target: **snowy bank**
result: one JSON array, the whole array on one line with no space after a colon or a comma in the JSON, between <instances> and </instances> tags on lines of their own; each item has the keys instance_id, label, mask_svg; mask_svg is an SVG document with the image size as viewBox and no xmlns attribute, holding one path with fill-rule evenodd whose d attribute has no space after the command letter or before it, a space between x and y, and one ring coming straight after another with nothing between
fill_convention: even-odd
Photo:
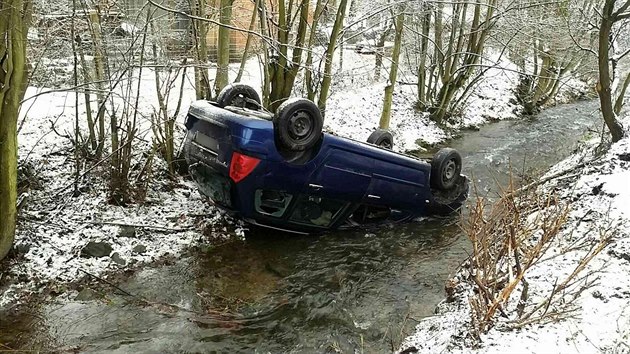
<instances>
[{"instance_id":1,"label":"snowy bank","mask_svg":"<svg viewBox=\"0 0 630 354\"><path fill-rule=\"evenodd\" d=\"M538 323L527 324L523 326L509 326L516 317L515 311L507 311L506 317L498 317L495 326L477 340L471 334L471 310L469 299L473 294L472 285L462 280L466 276L460 273L453 279L457 295L437 306L437 315L423 320L416 328L416 332L405 340L398 352L403 353L549 353L567 353L571 352L590 353L630 353L630 205L630 190L627 185L630 180L630 137L626 137L603 154L598 152L595 146L600 140L591 140L589 148L582 150L554 167L547 175L551 176L561 171L571 171L539 187L539 193L557 192L563 202L572 203L568 221L549 251L549 259L534 266L526 275L529 285L529 299L525 306L530 306L546 296L556 283L574 269L585 253L582 249L570 253L565 251L580 242L597 240L604 232L614 232L613 243L590 262L581 274L591 274L593 286L588 288L575 300L563 305L571 305L575 312ZM568 299L572 299L572 294L560 294ZM628 126L630 118L623 123Z\"/></svg>"}]
</instances>

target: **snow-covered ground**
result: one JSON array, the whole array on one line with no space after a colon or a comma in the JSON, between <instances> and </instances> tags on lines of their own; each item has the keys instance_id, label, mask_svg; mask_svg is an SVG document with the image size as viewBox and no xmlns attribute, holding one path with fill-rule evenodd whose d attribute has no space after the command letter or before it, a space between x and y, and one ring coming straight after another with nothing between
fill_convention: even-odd
<instances>
[{"instance_id":1,"label":"snow-covered ground","mask_svg":"<svg viewBox=\"0 0 630 354\"><path fill-rule=\"evenodd\" d=\"M407 338L398 352L404 353L622 353L630 353L630 260L630 164L630 136L615 144L602 155L595 147L599 139L592 140L589 145L553 168L548 175L570 170L571 172L540 187L538 192L547 193L552 190L558 190L562 202L571 202L569 220L550 251L553 255L581 240L597 240L607 230L614 233L613 243L589 263L582 275L593 271L591 277L596 283L570 304L577 311L567 318L545 324L535 323L516 329L510 329L507 324L516 317L515 311L508 312L508 318L499 317L495 326L477 342L471 339L471 311L468 299L472 294L470 284L461 283L455 300L450 302L443 301L438 307L437 315L421 321L414 334ZM556 282L575 268L585 251L574 251L538 264L526 274L529 284L529 305L549 292ZM630 119L625 119L624 126L629 126Z\"/></svg>"},{"instance_id":2,"label":"snow-covered ground","mask_svg":"<svg viewBox=\"0 0 630 354\"><path fill-rule=\"evenodd\" d=\"M70 139L73 131L76 103L74 93L31 87L27 90L20 120L22 127L19 133L19 157L22 165L30 167L30 175L35 184L23 201L15 244L17 256L4 262L5 268L0 278L0 306L17 303L17 299L30 292L37 292L53 281L73 282L88 274L99 275L153 261L167 255L176 256L192 245L209 241L209 237L224 237L242 234L242 225L225 225L236 222L225 217L202 197L192 183L181 179L172 181L166 178L164 163L158 158L154 164L154 181L147 186L146 202L123 207L106 203L106 187L102 176L107 170L93 161L81 166L82 171L96 166L78 179L79 195L74 196L74 160ZM377 126L382 106L384 79L373 80L374 57L345 50L343 71L337 66L336 73L340 78L333 85L327 107L325 129L339 135L364 141ZM429 120L427 114L414 110L415 94L413 85L396 85L391 126L398 151L419 149L419 144L432 145L447 139L450 134ZM482 83L473 91L464 114L464 126L477 125L490 120L514 118L519 108L510 98L517 82L516 72L492 69ZM151 117L158 107L153 70L144 68L140 87L138 119L137 162L151 149ZM176 138L181 139L183 135L183 119L190 103L194 100L193 80L185 80L181 110L177 119ZM243 82L261 90L261 71L257 59L247 62ZM114 100L120 114L128 98L134 98L138 76L126 80L132 91L125 91L125 86L119 86ZM109 255L100 257L89 256L84 248L89 245ZM78 98L78 117L84 117L86 109L84 97L81 93ZM169 98L169 111L173 112L178 95L174 91ZM173 85L177 89L181 80L176 79ZM408 82L403 71L399 77ZM386 76L387 64L381 72ZM230 74L235 77L236 65ZM507 67L513 64L502 62Z\"/></svg>"}]
</instances>

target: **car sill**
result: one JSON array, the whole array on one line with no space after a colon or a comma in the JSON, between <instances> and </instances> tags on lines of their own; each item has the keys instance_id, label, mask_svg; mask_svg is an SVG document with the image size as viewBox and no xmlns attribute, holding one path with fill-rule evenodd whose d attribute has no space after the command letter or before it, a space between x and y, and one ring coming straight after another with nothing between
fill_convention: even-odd
<instances>
[{"instance_id":1,"label":"car sill","mask_svg":"<svg viewBox=\"0 0 630 354\"><path fill-rule=\"evenodd\" d=\"M292 230L276 227L263 224L259 223L256 221L252 219L246 219L246 221L254 225L267 228L285 232L296 234L305 235L309 235L309 233L307 232L303 232Z\"/></svg>"}]
</instances>

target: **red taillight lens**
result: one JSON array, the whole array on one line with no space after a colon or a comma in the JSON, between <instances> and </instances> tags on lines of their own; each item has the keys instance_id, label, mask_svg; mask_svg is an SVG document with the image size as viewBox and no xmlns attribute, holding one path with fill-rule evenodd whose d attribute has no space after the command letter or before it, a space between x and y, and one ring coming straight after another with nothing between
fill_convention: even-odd
<instances>
[{"instance_id":1,"label":"red taillight lens","mask_svg":"<svg viewBox=\"0 0 630 354\"><path fill-rule=\"evenodd\" d=\"M236 152L233 153L230 165L229 174L230 178L236 183L240 182L243 179L253 171L260 161L259 159Z\"/></svg>"}]
</instances>

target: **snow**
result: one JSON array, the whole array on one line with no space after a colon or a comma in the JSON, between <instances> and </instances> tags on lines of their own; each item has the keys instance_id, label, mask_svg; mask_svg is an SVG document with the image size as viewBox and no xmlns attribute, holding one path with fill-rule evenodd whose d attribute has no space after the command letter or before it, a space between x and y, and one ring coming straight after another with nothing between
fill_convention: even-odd
<instances>
[{"instance_id":1,"label":"snow","mask_svg":"<svg viewBox=\"0 0 630 354\"><path fill-rule=\"evenodd\" d=\"M485 72L484 78L475 88L466 102L466 106L463 115L462 126L477 126L485 123L489 120L495 120L512 119L517 118L521 108L515 101L514 93L519 80L518 67L499 52L493 51L484 60L488 61L487 65L493 66Z\"/></svg>"},{"instance_id":2,"label":"snow","mask_svg":"<svg viewBox=\"0 0 630 354\"><path fill-rule=\"evenodd\" d=\"M573 316L546 324L531 324L519 329L510 329L507 323L516 315L508 313L511 318L500 318L497 323L488 333L481 335L479 344L470 338L470 306L467 299L473 294L470 285L465 282L459 283L456 301L442 302L438 307L438 315L421 321L413 334L404 341L398 352L447 353L548 353L578 352L583 353L630 353L630 238L630 189L626 186L630 180L630 136L614 144L603 155L597 151L598 138L590 141L587 146L550 170L549 174L572 169L570 176L550 181L538 191L544 193L554 190L559 192L562 202L572 202L568 224L550 251L550 255L556 255L575 241L599 238L605 230L614 230L614 242L589 263L585 272L595 271L596 283L570 304L577 310ZM527 275L531 301L543 299L555 282L573 270L584 252L577 251L567 253L536 265ZM626 119L624 125L628 126L630 119Z\"/></svg>"},{"instance_id":3,"label":"snow","mask_svg":"<svg viewBox=\"0 0 630 354\"><path fill-rule=\"evenodd\" d=\"M333 91L327 102L327 111L324 125L326 129L342 136L364 141L378 126L383 104L383 94L386 84L383 80L369 80L365 79L373 76L373 67L369 70L365 69L365 56L351 51L344 51L344 63L350 63L351 68L344 68L344 72L348 72L345 82L337 83L343 90ZM488 70L478 85L474 87L464 106L461 121L450 126L457 129L478 126L489 121L517 118L522 108L513 98L518 82L517 67L504 56L492 51L488 56L489 64L497 66ZM452 137L451 132L443 129L429 119L428 113L418 111L415 106L417 101L415 85L396 84L393 96L392 113L389 129L394 137L395 150L402 152L420 149L424 146L434 146ZM398 81L409 82L416 80L411 74L401 70ZM390 67L386 60L381 73L387 73ZM566 85L571 89L575 87Z\"/></svg>"},{"instance_id":4,"label":"snow","mask_svg":"<svg viewBox=\"0 0 630 354\"><path fill-rule=\"evenodd\" d=\"M180 178L170 181L165 175L165 164L159 157L154 160L154 181L148 185L144 202L122 207L109 204L106 199L105 166L89 161L80 169L95 168L78 179L79 195L74 197L74 159L71 141L77 107L80 118L85 116L86 109L84 93L79 94L77 104L75 93L47 87L28 87L21 113L19 137L19 157L21 165L30 166L38 185L25 194L15 244L20 254L2 275L2 284L13 284L0 288L0 307L18 303L28 292L38 292L52 282L71 283L84 277L86 273L105 276L123 269L134 268L170 255L176 257L192 246L218 238L243 237L244 226L224 215L199 193L193 183ZM344 68L339 68L339 53L336 57L335 77L326 109L325 129L335 134L364 141L378 125L386 82L383 77L374 79L374 57L344 50ZM390 125L397 151L418 150L427 145L435 145L451 137L451 132L441 128L429 119L428 115L415 109L415 86L399 84L395 87ZM137 68L130 77L124 77L114 93L114 107L120 116L126 103L134 101L139 79L141 91L138 96L138 137L134 151L134 164L141 164L143 154L150 151L152 138L151 120L158 108L154 69L144 68L140 77ZM516 83L511 72L492 71L474 91L464 113L464 122L460 127L480 124L488 120L512 118L517 107L506 99ZM176 121L176 140L181 141L184 131L183 122L188 106L195 100L191 77L184 81L181 110ZM247 61L242 82L250 85L260 92L262 71L257 58ZM99 258L81 258L81 249L91 241L106 242L112 247L112 255ZM169 114L174 114L182 73L171 73L173 91L168 99ZM42 64L54 64L55 70L72 73L71 60L47 61ZM120 225L132 225L136 233L133 237L126 236ZM401 71L399 79L406 82L413 81L412 74ZM237 75L238 65L232 65L230 75L232 79ZM126 264L117 264L112 257L116 253ZM380 76L386 76L389 64L385 62ZM612 180L607 182L613 189L621 180ZM79 123L85 133L85 123L83 117ZM92 109L95 110L95 97L91 96ZM137 245L147 249L143 252L137 252ZM501 65L513 65L502 58Z\"/></svg>"},{"instance_id":5,"label":"snow","mask_svg":"<svg viewBox=\"0 0 630 354\"><path fill-rule=\"evenodd\" d=\"M341 93L335 93L328 99L326 117L324 126L326 130L331 131L341 136L353 138L357 140L366 141L369 136L378 126L382 108L382 99L385 83L378 85L345 91ZM390 130L394 138L395 149L399 151L416 150L420 147L415 143L420 140L425 144L434 145L444 140L449 136L433 122L429 120L426 113L416 111L413 107L415 100L415 93L412 86L398 86L393 95L392 114L390 122Z\"/></svg>"}]
</instances>

